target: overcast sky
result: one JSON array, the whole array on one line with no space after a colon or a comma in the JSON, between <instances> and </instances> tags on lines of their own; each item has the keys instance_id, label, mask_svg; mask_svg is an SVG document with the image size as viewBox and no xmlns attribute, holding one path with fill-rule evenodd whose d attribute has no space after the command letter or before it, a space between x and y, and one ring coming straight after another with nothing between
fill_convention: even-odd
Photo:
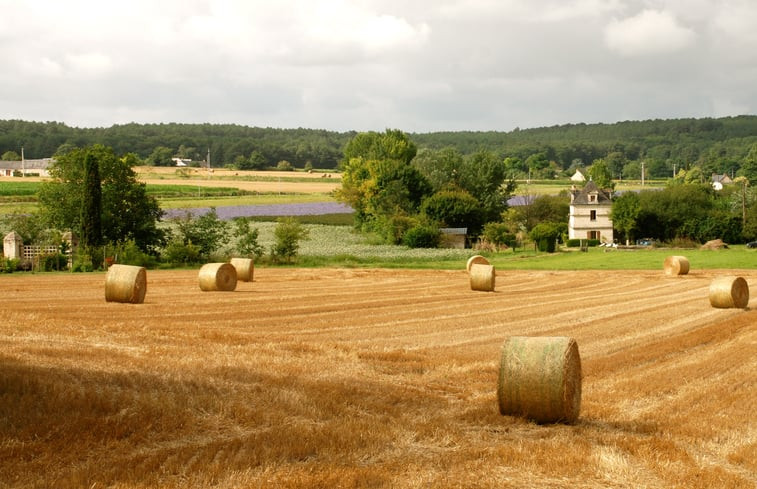
<instances>
[{"instance_id":1,"label":"overcast sky","mask_svg":"<svg viewBox=\"0 0 757 489\"><path fill-rule=\"evenodd\" d=\"M233 123L251 126L363 131L396 128L409 132L449 130L509 130L572 123L757 114L757 0L146 0L0 0L0 118L63 122L72 126L91 127L133 122Z\"/></svg>"}]
</instances>

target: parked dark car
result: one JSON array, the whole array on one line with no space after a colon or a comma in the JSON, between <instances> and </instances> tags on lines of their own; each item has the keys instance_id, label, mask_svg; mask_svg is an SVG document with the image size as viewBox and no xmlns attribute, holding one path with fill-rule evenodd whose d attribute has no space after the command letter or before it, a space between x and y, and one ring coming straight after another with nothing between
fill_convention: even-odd
<instances>
[{"instance_id":1,"label":"parked dark car","mask_svg":"<svg viewBox=\"0 0 757 489\"><path fill-rule=\"evenodd\" d=\"M747 248L757 248L757 241L753 241L748 243L746 245Z\"/></svg>"}]
</instances>

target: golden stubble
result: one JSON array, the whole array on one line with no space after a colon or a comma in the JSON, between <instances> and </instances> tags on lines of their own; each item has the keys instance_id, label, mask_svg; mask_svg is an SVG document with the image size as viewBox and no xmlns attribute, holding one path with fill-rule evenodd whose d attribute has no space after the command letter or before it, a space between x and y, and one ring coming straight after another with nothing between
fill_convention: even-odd
<instances>
[{"instance_id":1,"label":"golden stubble","mask_svg":"<svg viewBox=\"0 0 757 489\"><path fill-rule=\"evenodd\" d=\"M260 269L251 283L240 283L234 292L202 292L197 286L197 271L148 271L148 292L143 304L106 303L103 299L104 274L17 275L0 277L4 300L0 314L0 487L751 487L755 485L757 361L756 311L711 309L707 299L709 282L720 272L694 272L674 279L655 272L497 272L497 292L484 294L469 290L467 271ZM504 338L514 335L572 336L579 343L584 377L581 415L574 425L540 425L497 413L496 389L499 354ZM738 271L753 287L757 284L757 273Z\"/></svg>"}]
</instances>

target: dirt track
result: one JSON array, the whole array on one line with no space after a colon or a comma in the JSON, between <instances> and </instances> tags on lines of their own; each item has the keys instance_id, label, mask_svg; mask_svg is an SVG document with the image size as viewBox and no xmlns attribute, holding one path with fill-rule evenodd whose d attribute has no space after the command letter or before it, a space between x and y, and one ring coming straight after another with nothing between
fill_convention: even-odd
<instances>
[{"instance_id":1,"label":"dirt track","mask_svg":"<svg viewBox=\"0 0 757 489\"><path fill-rule=\"evenodd\" d=\"M103 274L4 276L0 334L2 368L0 418L5 423L0 486L32 487L36 485L140 487L234 486L331 487L755 487L757 468L757 310L721 310L711 308L707 299L710 280L726 271L698 271L672 279L657 271L499 272L495 294L469 291L466 272L328 269L262 269L256 270L254 283L240 283L234 293L201 293L195 271L150 271L144 305L104 303ZM495 390L500 346L507 335L567 335L577 339L584 364L582 415L574 426L542 426L497 414ZM754 295L757 285L756 271L735 271L746 278Z\"/></svg>"}]
</instances>

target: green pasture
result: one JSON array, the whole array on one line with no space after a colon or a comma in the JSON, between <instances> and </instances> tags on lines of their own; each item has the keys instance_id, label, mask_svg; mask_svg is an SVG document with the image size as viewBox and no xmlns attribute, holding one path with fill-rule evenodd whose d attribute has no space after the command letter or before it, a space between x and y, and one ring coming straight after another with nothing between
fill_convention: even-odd
<instances>
[{"instance_id":1,"label":"green pasture","mask_svg":"<svg viewBox=\"0 0 757 489\"><path fill-rule=\"evenodd\" d=\"M740 245L721 250L641 248L629 250L597 248L589 248L588 252L582 252L577 249L564 249L552 254L536 252L532 246L496 253L479 252L471 249L412 249L402 246L375 244L377 239L355 232L352 226L338 224L340 220L347 220L351 215L340 215L331 220L319 221L320 216L297 218L309 230L309 238L300 242L299 258L293 266L316 267L363 267L455 270L464 268L468 258L475 254L482 254L499 270L551 270L560 271L583 270L661 270L666 257L672 255L682 255L687 257L692 269L757 269L757 250L752 250ZM275 222L256 218L253 226L259 229L259 242L265 250L269 250L274 241Z\"/></svg>"},{"instance_id":2,"label":"green pasture","mask_svg":"<svg viewBox=\"0 0 757 489\"><path fill-rule=\"evenodd\" d=\"M551 254L528 251L509 251L501 253L482 253L497 270L540 270L563 271L590 270L662 270L665 257L672 255L682 255L688 258L692 270L719 269L757 269L757 250L750 250L742 246L721 250L695 250L665 249L620 251L616 250L604 252L600 249L591 249L587 252L571 251L561 251ZM468 257L479 253L473 250L458 250L465 253L459 253L448 250L431 250L419 251L397 247L393 254L348 253L323 256L302 253L297 266L332 266L453 270L464 268Z\"/></svg>"},{"instance_id":3,"label":"green pasture","mask_svg":"<svg viewBox=\"0 0 757 489\"><path fill-rule=\"evenodd\" d=\"M203 207L213 206L217 207L226 206L281 204L291 203L329 202L335 200L330 194L296 193L263 193L243 190L233 187L207 187L188 184L180 185L154 184L150 183L146 185L147 194L156 198L163 209ZM41 182L13 182L0 182L0 215L30 213L37 210L37 201L36 194Z\"/></svg>"},{"instance_id":4,"label":"green pasture","mask_svg":"<svg viewBox=\"0 0 757 489\"><path fill-rule=\"evenodd\" d=\"M575 183L568 180L532 180L529 182L525 180L518 180L518 185L515 191L515 195L556 195L563 191L568 192ZM633 180L626 180L622 181L615 181L615 191L624 191L660 188L666 186L666 180L646 180L642 186L641 181ZM581 188L582 184L579 183L574 185Z\"/></svg>"}]
</instances>

